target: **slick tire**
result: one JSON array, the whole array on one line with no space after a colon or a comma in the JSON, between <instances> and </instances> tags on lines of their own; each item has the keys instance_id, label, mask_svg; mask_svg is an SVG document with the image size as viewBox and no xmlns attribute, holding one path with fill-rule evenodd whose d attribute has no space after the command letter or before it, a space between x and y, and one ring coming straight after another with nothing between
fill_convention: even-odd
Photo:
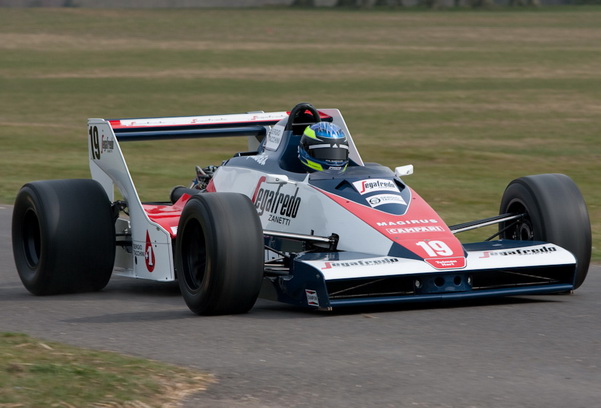
<instances>
[{"instance_id":1,"label":"slick tire","mask_svg":"<svg viewBox=\"0 0 601 408\"><path fill-rule=\"evenodd\" d=\"M26 289L35 295L50 295L64 293L98 291L107 285L113 270L115 255L115 229L111 205L104 190L97 181L86 179L36 181L24 185L16 197L12 221L12 241L14 257L19 276Z\"/></svg>"},{"instance_id":2,"label":"slick tire","mask_svg":"<svg viewBox=\"0 0 601 408\"><path fill-rule=\"evenodd\" d=\"M511 213L515 214L526 213L525 217L505 230L506 225L500 224L500 238L505 239L546 241L562 247L572 252L577 261L577 267L574 288L580 287L585 279L589 268L592 246L590 221L586 205L581 192L571 178L562 174L542 174L518 178L509 183L502 197L500 208L500 214Z\"/></svg>"},{"instance_id":3,"label":"slick tire","mask_svg":"<svg viewBox=\"0 0 601 408\"><path fill-rule=\"evenodd\" d=\"M256 301L262 284L264 261L263 231L255 208L249 198L241 194L233 193L206 193L192 196L184 208L179 222L175 256L177 277L183 298L192 312L201 315L237 314L249 311Z\"/></svg>"}]
</instances>

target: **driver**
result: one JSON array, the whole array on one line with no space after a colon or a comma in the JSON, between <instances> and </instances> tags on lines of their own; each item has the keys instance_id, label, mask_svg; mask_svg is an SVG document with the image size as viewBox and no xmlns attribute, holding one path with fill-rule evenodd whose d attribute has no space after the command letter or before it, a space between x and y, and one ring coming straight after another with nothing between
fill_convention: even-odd
<instances>
[{"instance_id":1,"label":"driver","mask_svg":"<svg viewBox=\"0 0 601 408\"><path fill-rule=\"evenodd\" d=\"M298 149L298 156L302 164L310 171L334 171L343 172L346 168L348 164L349 148L347 138L341 128L334 124L326 122L320 122L307 126L301 138Z\"/></svg>"}]
</instances>

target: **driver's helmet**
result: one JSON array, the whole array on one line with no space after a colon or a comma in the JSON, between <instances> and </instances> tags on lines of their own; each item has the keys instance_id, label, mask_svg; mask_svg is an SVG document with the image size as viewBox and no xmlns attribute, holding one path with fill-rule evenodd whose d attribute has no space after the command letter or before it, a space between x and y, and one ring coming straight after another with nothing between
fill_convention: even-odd
<instances>
[{"instance_id":1,"label":"driver's helmet","mask_svg":"<svg viewBox=\"0 0 601 408\"><path fill-rule=\"evenodd\" d=\"M348 164L349 149L347 137L339 126L328 122L320 122L307 126L301 138L298 149L298 156L303 165L312 171L324 171L328 170L337 171L344 171Z\"/></svg>"}]
</instances>

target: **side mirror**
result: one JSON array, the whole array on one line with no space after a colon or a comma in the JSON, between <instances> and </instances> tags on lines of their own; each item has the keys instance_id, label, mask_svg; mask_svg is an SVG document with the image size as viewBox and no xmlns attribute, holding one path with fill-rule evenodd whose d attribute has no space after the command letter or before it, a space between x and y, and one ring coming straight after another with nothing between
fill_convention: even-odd
<instances>
[{"instance_id":1,"label":"side mirror","mask_svg":"<svg viewBox=\"0 0 601 408\"><path fill-rule=\"evenodd\" d=\"M288 176L284 175L273 174L269 174L267 175L266 176L266 183L269 184L286 184L290 181L289 180Z\"/></svg>"},{"instance_id":2,"label":"side mirror","mask_svg":"<svg viewBox=\"0 0 601 408\"><path fill-rule=\"evenodd\" d=\"M395 170L395 175L399 177L406 176L413 174L414 169L413 165L403 165L405 166L396 167Z\"/></svg>"}]
</instances>

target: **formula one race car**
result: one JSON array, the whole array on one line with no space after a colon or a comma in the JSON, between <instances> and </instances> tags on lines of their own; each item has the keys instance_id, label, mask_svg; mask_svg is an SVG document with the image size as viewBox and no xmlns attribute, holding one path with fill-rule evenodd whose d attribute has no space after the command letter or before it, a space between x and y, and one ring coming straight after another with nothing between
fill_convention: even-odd
<instances>
[{"instance_id":1,"label":"formula one race car","mask_svg":"<svg viewBox=\"0 0 601 408\"><path fill-rule=\"evenodd\" d=\"M557 173L522 177L510 182L502 197L499 215L450 227L402 178L413 173L411 164L391 170L378 164L364 163L339 110L320 109L302 102L288 112L256 112L241 114L118 120L89 119L88 142L92 179L34 181L23 186L15 201L12 231L14 255L20 277L27 290L37 295L101 290L113 274L165 282L177 280L186 303L197 314L243 313L251 309L259 295L290 304L324 310L345 306L571 292L584 282L591 256L591 230L587 209L579 189L569 177ZM247 136L250 151L238 153L218 167L197 168L197 177L192 186L173 189L170 203L141 203L118 143L143 140L215 137ZM460 232L498 223L498 233L483 242L463 244L454 235ZM124 199L115 200L116 188Z\"/></svg>"}]
</instances>

